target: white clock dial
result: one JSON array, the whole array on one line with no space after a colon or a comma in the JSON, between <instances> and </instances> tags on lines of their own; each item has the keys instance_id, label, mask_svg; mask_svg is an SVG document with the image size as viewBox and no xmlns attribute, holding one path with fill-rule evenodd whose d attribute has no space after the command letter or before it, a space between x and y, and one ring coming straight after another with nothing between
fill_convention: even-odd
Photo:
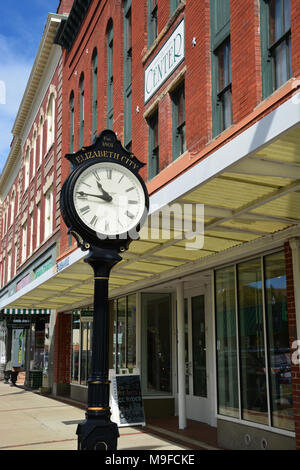
<instances>
[{"instance_id":1,"label":"white clock dial","mask_svg":"<svg viewBox=\"0 0 300 470\"><path fill-rule=\"evenodd\" d=\"M100 162L86 168L79 176L74 186L73 197L74 204L77 214L84 224L96 232L108 236L113 236L130 231L140 222L145 209L145 196L143 188L139 180L131 171L119 164L107 162Z\"/></svg>"}]
</instances>

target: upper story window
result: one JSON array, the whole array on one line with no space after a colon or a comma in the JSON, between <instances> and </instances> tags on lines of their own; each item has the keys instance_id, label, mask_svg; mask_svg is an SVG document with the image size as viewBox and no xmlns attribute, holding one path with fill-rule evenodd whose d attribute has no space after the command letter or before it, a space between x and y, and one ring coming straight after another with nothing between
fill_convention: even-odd
<instances>
[{"instance_id":1,"label":"upper story window","mask_svg":"<svg viewBox=\"0 0 300 470\"><path fill-rule=\"evenodd\" d=\"M124 146L131 152L132 140L132 23L131 4L131 0L126 0L124 3Z\"/></svg>"},{"instance_id":2,"label":"upper story window","mask_svg":"<svg viewBox=\"0 0 300 470\"><path fill-rule=\"evenodd\" d=\"M113 24L110 20L108 27L107 34L107 128L112 130L113 126Z\"/></svg>"},{"instance_id":3,"label":"upper story window","mask_svg":"<svg viewBox=\"0 0 300 470\"><path fill-rule=\"evenodd\" d=\"M230 34L230 0L210 0L210 10L212 65L212 118L213 136L217 135L232 124L232 100L231 77L231 57Z\"/></svg>"},{"instance_id":4,"label":"upper story window","mask_svg":"<svg viewBox=\"0 0 300 470\"><path fill-rule=\"evenodd\" d=\"M158 0L148 0L148 40L147 42L149 48L151 45L157 37L158 33Z\"/></svg>"},{"instance_id":5,"label":"upper story window","mask_svg":"<svg viewBox=\"0 0 300 470\"><path fill-rule=\"evenodd\" d=\"M93 89L92 104L92 142L97 135L97 121L98 99L98 95L97 91L98 87L97 85L98 79L98 60L97 49L95 49L93 53L92 60L92 85Z\"/></svg>"},{"instance_id":6,"label":"upper story window","mask_svg":"<svg viewBox=\"0 0 300 470\"><path fill-rule=\"evenodd\" d=\"M15 194L14 190L11 197L10 206L10 224L11 226L14 222L15 206Z\"/></svg>"},{"instance_id":7,"label":"upper story window","mask_svg":"<svg viewBox=\"0 0 300 470\"><path fill-rule=\"evenodd\" d=\"M261 41L262 73L263 98L267 97L271 93L285 83L292 75L291 40L291 0L261 0Z\"/></svg>"},{"instance_id":8,"label":"upper story window","mask_svg":"<svg viewBox=\"0 0 300 470\"><path fill-rule=\"evenodd\" d=\"M80 120L79 139L79 143L80 147L82 147L84 143L84 124L85 106L84 87L85 86L84 81L84 75L82 72L80 79L79 87L80 89Z\"/></svg>"},{"instance_id":9,"label":"upper story window","mask_svg":"<svg viewBox=\"0 0 300 470\"><path fill-rule=\"evenodd\" d=\"M180 2L180 0L170 0L170 10L171 16L177 8Z\"/></svg>"},{"instance_id":10,"label":"upper story window","mask_svg":"<svg viewBox=\"0 0 300 470\"><path fill-rule=\"evenodd\" d=\"M27 256L27 223L25 223L22 227L22 247L21 262L23 263L25 260Z\"/></svg>"},{"instance_id":11,"label":"upper story window","mask_svg":"<svg viewBox=\"0 0 300 470\"><path fill-rule=\"evenodd\" d=\"M186 151L186 141L185 118L185 92L184 81L178 87L172 94L172 100L173 106L172 115L173 153L173 159L175 159L179 156Z\"/></svg>"},{"instance_id":12,"label":"upper story window","mask_svg":"<svg viewBox=\"0 0 300 470\"><path fill-rule=\"evenodd\" d=\"M37 133L38 132L34 131L33 137L32 148L33 146L32 155L32 175L36 174L35 173L36 161L36 155L37 137Z\"/></svg>"},{"instance_id":13,"label":"upper story window","mask_svg":"<svg viewBox=\"0 0 300 470\"><path fill-rule=\"evenodd\" d=\"M30 153L30 149L31 148L27 147L24 162L24 190L26 190L29 184L29 171Z\"/></svg>"},{"instance_id":14,"label":"upper story window","mask_svg":"<svg viewBox=\"0 0 300 470\"><path fill-rule=\"evenodd\" d=\"M45 240L48 236L50 236L53 230L53 191L51 187L47 192L45 196L45 225L44 236Z\"/></svg>"},{"instance_id":15,"label":"upper story window","mask_svg":"<svg viewBox=\"0 0 300 470\"><path fill-rule=\"evenodd\" d=\"M231 77L231 54L230 41L228 38L218 49L216 53L218 58L218 93L217 97L219 105L221 109L220 117L221 129L222 131L232 124L232 100Z\"/></svg>"},{"instance_id":16,"label":"upper story window","mask_svg":"<svg viewBox=\"0 0 300 470\"><path fill-rule=\"evenodd\" d=\"M43 131L44 133L43 126L43 116L41 116L39 126L39 133L40 137L39 142L39 154L38 165L39 167L42 162L43 156Z\"/></svg>"},{"instance_id":17,"label":"upper story window","mask_svg":"<svg viewBox=\"0 0 300 470\"><path fill-rule=\"evenodd\" d=\"M51 93L47 109L47 151L48 151L54 142L55 124L55 98L53 93Z\"/></svg>"},{"instance_id":18,"label":"upper story window","mask_svg":"<svg viewBox=\"0 0 300 470\"><path fill-rule=\"evenodd\" d=\"M149 180L155 176L159 173L159 141L158 112L158 108L148 119L149 138L148 163L148 176Z\"/></svg>"}]
</instances>

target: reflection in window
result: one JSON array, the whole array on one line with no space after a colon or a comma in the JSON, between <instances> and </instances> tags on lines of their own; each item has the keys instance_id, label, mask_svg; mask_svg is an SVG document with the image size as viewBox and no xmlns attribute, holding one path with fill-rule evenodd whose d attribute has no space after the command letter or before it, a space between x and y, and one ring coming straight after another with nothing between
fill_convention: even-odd
<instances>
[{"instance_id":1,"label":"reflection in window","mask_svg":"<svg viewBox=\"0 0 300 470\"><path fill-rule=\"evenodd\" d=\"M241 379L242 415L243 419L256 422L263 424L268 424L267 390L265 368L264 328L263 323L261 259L257 259L238 266L239 317L240 335L240 357Z\"/></svg>"},{"instance_id":2,"label":"reflection in window","mask_svg":"<svg viewBox=\"0 0 300 470\"><path fill-rule=\"evenodd\" d=\"M206 365L206 352L205 329L205 318L204 295L203 295L192 298L192 333L193 355L193 396L207 397Z\"/></svg>"},{"instance_id":3,"label":"reflection in window","mask_svg":"<svg viewBox=\"0 0 300 470\"><path fill-rule=\"evenodd\" d=\"M269 372L271 392L270 394L271 400L272 424L276 427L294 431L291 371L291 365L289 343L286 286L285 264L284 253L278 253L265 258L265 267L266 309L267 326L269 347Z\"/></svg>"},{"instance_id":4,"label":"reflection in window","mask_svg":"<svg viewBox=\"0 0 300 470\"><path fill-rule=\"evenodd\" d=\"M133 295L113 301L114 326L113 337L113 362L116 373L120 373L120 369L129 369L130 374L136 366L136 296L134 293Z\"/></svg>"},{"instance_id":5,"label":"reflection in window","mask_svg":"<svg viewBox=\"0 0 300 470\"><path fill-rule=\"evenodd\" d=\"M215 283L216 301L216 320L217 358L218 401L219 413L226 416L239 417L237 356L236 325L235 290L235 271L233 266L216 271Z\"/></svg>"},{"instance_id":6,"label":"reflection in window","mask_svg":"<svg viewBox=\"0 0 300 470\"><path fill-rule=\"evenodd\" d=\"M73 315L72 326L72 345L71 368L71 382L74 383L78 383L79 373L79 352L80 342L79 338L80 328L80 317L78 313L74 313Z\"/></svg>"},{"instance_id":7,"label":"reflection in window","mask_svg":"<svg viewBox=\"0 0 300 470\"><path fill-rule=\"evenodd\" d=\"M142 295L142 330L143 334L142 341L142 387L144 395L168 395L171 391L171 319L170 296L167 294L158 294L151 293Z\"/></svg>"},{"instance_id":8,"label":"reflection in window","mask_svg":"<svg viewBox=\"0 0 300 470\"><path fill-rule=\"evenodd\" d=\"M291 0L270 0L270 7L269 44L269 51L270 55L273 59L273 70L274 84L273 82L274 89L276 89L286 82L292 75L291 52Z\"/></svg>"},{"instance_id":9,"label":"reflection in window","mask_svg":"<svg viewBox=\"0 0 300 470\"><path fill-rule=\"evenodd\" d=\"M237 280L238 293L234 287L234 267L229 267L216 272L216 317L218 384L218 412L223 415L239 417L240 412L242 419L292 431L294 427L288 321L285 264L284 252L280 252L237 265ZM239 344L235 335L235 302L237 306L237 315L239 327ZM241 409L239 414L238 399L237 395L238 383L240 381ZM237 344L239 345L239 370L236 366L236 356ZM238 303L234 300L238 294ZM236 370L239 374L239 381L236 375ZM263 298L265 302L265 309L263 303Z\"/></svg>"}]
</instances>

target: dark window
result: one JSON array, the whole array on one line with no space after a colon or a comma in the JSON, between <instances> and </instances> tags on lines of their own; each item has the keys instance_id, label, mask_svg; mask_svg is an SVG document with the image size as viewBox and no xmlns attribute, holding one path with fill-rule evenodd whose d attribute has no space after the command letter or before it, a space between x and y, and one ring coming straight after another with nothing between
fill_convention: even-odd
<instances>
[{"instance_id":1,"label":"dark window","mask_svg":"<svg viewBox=\"0 0 300 470\"><path fill-rule=\"evenodd\" d=\"M148 175L149 179L153 178L153 177L159 173L159 145L158 122L158 110L155 111L148 120L149 130L149 155L148 170L149 168Z\"/></svg>"},{"instance_id":2,"label":"dark window","mask_svg":"<svg viewBox=\"0 0 300 470\"><path fill-rule=\"evenodd\" d=\"M176 90L172 95L173 109L173 160L179 156L186 151L186 142L185 119L185 92L184 83L182 83Z\"/></svg>"},{"instance_id":3,"label":"dark window","mask_svg":"<svg viewBox=\"0 0 300 470\"><path fill-rule=\"evenodd\" d=\"M218 58L218 101L221 108L220 119L221 117L221 131L224 130L232 124L232 100L231 77L231 61L230 40L228 40L219 47L216 53Z\"/></svg>"},{"instance_id":4,"label":"dark window","mask_svg":"<svg viewBox=\"0 0 300 470\"><path fill-rule=\"evenodd\" d=\"M151 45L156 38L158 34L158 9L157 0L148 0L148 47Z\"/></svg>"},{"instance_id":5,"label":"dark window","mask_svg":"<svg viewBox=\"0 0 300 470\"><path fill-rule=\"evenodd\" d=\"M132 141L132 23L131 4L131 0L126 0L124 3L124 145L127 149L127 150L131 151Z\"/></svg>"},{"instance_id":6,"label":"dark window","mask_svg":"<svg viewBox=\"0 0 300 470\"><path fill-rule=\"evenodd\" d=\"M107 38L107 127L112 130L113 127L113 26L111 22L108 29Z\"/></svg>"},{"instance_id":7,"label":"dark window","mask_svg":"<svg viewBox=\"0 0 300 470\"><path fill-rule=\"evenodd\" d=\"M92 106L92 142L97 135L97 111L98 107L97 88L98 67L98 63L97 50L94 50L93 56L92 59L92 85L93 89Z\"/></svg>"}]
</instances>

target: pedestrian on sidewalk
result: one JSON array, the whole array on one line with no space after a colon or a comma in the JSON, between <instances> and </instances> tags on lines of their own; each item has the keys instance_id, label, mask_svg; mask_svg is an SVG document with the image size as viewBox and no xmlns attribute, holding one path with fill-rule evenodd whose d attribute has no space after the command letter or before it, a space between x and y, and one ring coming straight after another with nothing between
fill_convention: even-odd
<instances>
[{"instance_id":1,"label":"pedestrian on sidewalk","mask_svg":"<svg viewBox=\"0 0 300 470\"><path fill-rule=\"evenodd\" d=\"M4 383L7 384L9 383L9 379L11 378L12 367L12 363L10 359L9 361L7 361L5 366L4 373Z\"/></svg>"}]
</instances>

